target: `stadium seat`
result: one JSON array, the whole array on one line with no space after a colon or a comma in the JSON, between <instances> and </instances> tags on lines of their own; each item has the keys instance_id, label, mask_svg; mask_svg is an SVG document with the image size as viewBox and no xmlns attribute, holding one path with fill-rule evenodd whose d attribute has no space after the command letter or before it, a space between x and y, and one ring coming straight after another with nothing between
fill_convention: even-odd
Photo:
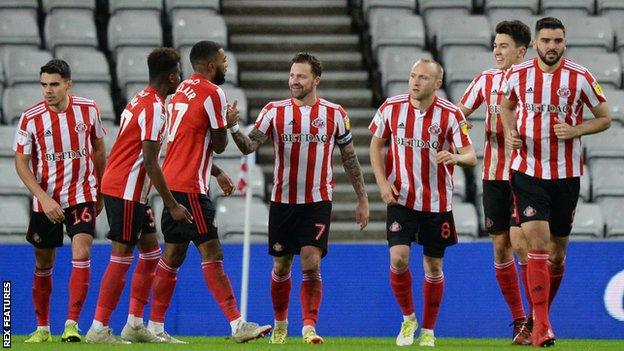
<instances>
[{"instance_id":1,"label":"stadium seat","mask_svg":"<svg viewBox=\"0 0 624 351\"><path fill-rule=\"evenodd\" d=\"M0 234L24 235L26 233L30 216L29 203L27 198L22 196L2 196L0 199L0 222L3 224L0 227Z\"/></svg>"},{"instance_id":2,"label":"stadium seat","mask_svg":"<svg viewBox=\"0 0 624 351\"><path fill-rule=\"evenodd\" d=\"M40 39L36 12L28 9L0 9L0 45L28 45L39 46L41 42Z\"/></svg>"},{"instance_id":3,"label":"stadium seat","mask_svg":"<svg viewBox=\"0 0 624 351\"><path fill-rule=\"evenodd\" d=\"M609 238L616 239L624 237L624 217L622 214L622 209L624 206L624 197L606 197L601 199L598 203L601 208L606 224L606 237Z\"/></svg>"},{"instance_id":4,"label":"stadium seat","mask_svg":"<svg viewBox=\"0 0 624 351\"><path fill-rule=\"evenodd\" d=\"M135 83L130 83L126 85L124 98L125 97L126 101L130 101L136 94L145 88L148 83L147 81L143 82Z\"/></svg>"},{"instance_id":5,"label":"stadium seat","mask_svg":"<svg viewBox=\"0 0 624 351\"><path fill-rule=\"evenodd\" d=\"M376 10L392 8L397 9L402 9L407 11L411 13L415 13L416 9L416 1L412 0L363 0L362 5L362 12L366 19L370 22L370 14Z\"/></svg>"},{"instance_id":6,"label":"stadium seat","mask_svg":"<svg viewBox=\"0 0 624 351\"><path fill-rule=\"evenodd\" d=\"M587 52L588 48L601 49L602 52L612 51L614 46L614 32L607 17L582 17L565 23L567 44L568 48L582 47ZM587 29L591 27L591 31Z\"/></svg>"},{"instance_id":7,"label":"stadium seat","mask_svg":"<svg viewBox=\"0 0 624 351\"><path fill-rule=\"evenodd\" d=\"M596 0L597 13L598 15L603 14L603 11L614 10L624 10L624 3L620 0Z\"/></svg>"},{"instance_id":8,"label":"stadium seat","mask_svg":"<svg viewBox=\"0 0 624 351\"><path fill-rule=\"evenodd\" d=\"M441 52L445 47L452 46L481 46L487 49L491 48L491 34L486 16L464 16L462 17L453 17L445 19L444 30L437 33L437 49Z\"/></svg>"},{"instance_id":9,"label":"stadium seat","mask_svg":"<svg viewBox=\"0 0 624 351\"><path fill-rule=\"evenodd\" d=\"M117 59L119 49L126 46L135 47L148 47L151 49L162 46L163 42L163 34L160 17L159 13L153 11L131 10L123 10L116 13L111 17L108 26L108 47L110 51L114 53Z\"/></svg>"},{"instance_id":10,"label":"stadium seat","mask_svg":"<svg viewBox=\"0 0 624 351\"><path fill-rule=\"evenodd\" d=\"M587 68L591 72L601 85L605 86L609 84L616 88L621 88L621 77L622 71L620 57L614 53L599 53L575 49L571 49L566 55L572 59L575 62Z\"/></svg>"},{"instance_id":11,"label":"stadium seat","mask_svg":"<svg viewBox=\"0 0 624 351\"><path fill-rule=\"evenodd\" d=\"M157 233L162 233L161 223L163 208L164 210L164 205L161 197L157 191L153 190L150 197L148 203L151 207L154 215L156 226Z\"/></svg>"},{"instance_id":12,"label":"stadium seat","mask_svg":"<svg viewBox=\"0 0 624 351\"><path fill-rule=\"evenodd\" d=\"M471 122L473 126L469 134L470 137L477 156L479 158L483 158L484 154L485 136L485 121L476 120L472 120ZM480 173L481 169L478 170ZM481 174L476 174L479 176Z\"/></svg>"},{"instance_id":13,"label":"stadium seat","mask_svg":"<svg viewBox=\"0 0 624 351\"><path fill-rule=\"evenodd\" d=\"M388 46L380 48L377 56L377 60L381 76L382 89L387 92L388 84L396 82L400 82L401 86L405 86L404 91L407 91L407 83L412 66L419 59L432 59L433 57L428 51L424 51L419 48L414 47L392 46Z\"/></svg>"},{"instance_id":14,"label":"stadium seat","mask_svg":"<svg viewBox=\"0 0 624 351\"><path fill-rule=\"evenodd\" d=\"M106 209L104 208L101 213L97 216L96 221L95 232L96 230L95 237L97 239L105 239L109 232L110 228L107 217Z\"/></svg>"},{"instance_id":15,"label":"stadium seat","mask_svg":"<svg viewBox=\"0 0 624 351\"><path fill-rule=\"evenodd\" d=\"M590 202L591 200L591 175L588 167L586 163L583 168L583 175L580 179L580 186L579 197L586 202Z\"/></svg>"},{"instance_id":16,"label":"stadium seat","mask_svg":"<svg viewBox=\"0 0 624 351\"><path fill-rule=\"evenodd\" d=\"M425 34L424 25L421 17L405 11L401 9L380 9L371 14L370 24L371 46L374 55L376 55L380 47L385 46L416 46L421 48L425 48Z\"/></svg>"},{"instance_id":17,"label":"stadium seat","mask_svg":"<svg viewBox=\"0 0 624 351\"><path fill-rule=\"evenodd\" d=\"M453 182L454 186L453 191L453 196L459 197L463 202L466 198L466 178L463 169L454 169L453 176Z\"/></svg>"},{"instance_id":18,"label":"stadium seat","mask_svg":"<svg viewBox=\"0 0 624 351\"><path fill-rule=\"evenodd\" d=\"M448 86L455 82L470 82L482 71L495 67L494 59L492 53L488 51L476 51L463 56L445 56L444 63L445 72L444 76L446 85Z\"/></svg>"},{"instance_id":19,"label":"stadium seat","mask_svg":"<svg viewBox=\"0 0 624 351\"><path fill-rule=\"evenodd\" d=\"M624 159L624 146L622 142L613 142L616 141L624 141L624 128L619 127L617 124L615 124L602 133L586 136L582 138L586 152L585 154L588 161L594 158L620 158ZM594 117L589 116L590 119Z\"/></svg>"},{"instance_id":20,"label":"stadium seat","mask_svg":"<svg viewBox=\"0 0 624 351\"><path fill-rule=\"evenodd\" d=\"M108 0L109 8L109 12L111 16L119 12L127 10L152 10L159 13L162 9L162 1L146 0Z\"/></svg>"},{"instance_id":21,"label":"stadium seat","mask_svg":"<svg viewBox=\"0 0 624 351\"><path fill-rule=\"evenodd\" d=\"M499 10L501 11L492 11L487 14L488 19L491 32L495 34L496 25L500 22L504 20L518 20L524 23L528 26L531 31L532 36L534 37L535 23L544 16L538 15L532 15L520 12L521 13ZM532 57L527 53L526 57Z\"/></svg>"},{"instance_id":22,"label":"stadium seat","mask_svg":"<svg viewBox=\"0 0 624 351\"><path fill-rule=\"evenodd\" d=\"M227 102L232 104L236 99L237 103L237 108L239 111L241 120L247 123L249 120L249 115L248 104L245 92L243 89L231 86L227 84L225 84L220 87L225 91Z\"/></svg>"},{"instance_id":23,"label":"stadium seat","mask_svg":"<svg viewBox=\"0 0 624 351\"><path fill-rule=\"evenodd\" d=\"M60 9L54 11L46 16L44 28L47 49L53 51L60 46L83 46L98 47L98 41L93 12L89 10L82 10Z\"/></svg>"},{"instance_id":24,"label":"stadium seat","mask_svg":"<svg viewBox=\"0 0 624 351\"><path fill-rule=\"evenodd\" d=\"M110 85L111 81L111 76L107 59L102 52L90 48L70 47L60 48L56 50L56 57L65 60L71 68L73 82L104 83Z\"/></svg>"},{"instance_id":25,"label":"stadium seat","mask_svg":"<svg viewBox=\"0 0 624 351\"><path fill-rule=\"evenodd\" d=\"M456 1L450 0L446 1L430 0L418 2L419 8L419 13L425 21L427 40L430 44L435 44L435 39L440 29L446 28L446 19L454 17L469 16L472 10L472 4L470 0L460 0Z\"/></svg>"},{"instance_id":26,"label":"stadium seat","mask_svg":"<svg viewBox=\"0 0 624 351\"><path fill-rule=\"evenodd\" d=\"M124 47L119 50L117 60L117 68L116 66L118 84L123 94L125 94L127 84L132 83L139 83L143 84L148 82L149 76L149 72L147 64L147 58L152 49L148 47Z\"/></svg>"},{"instance_id":27,"label":"stadium seat","mask_svg":"<svg viewBox=\"0 0 624 351\"><path fill-rule=\"evenodd\" d=\"M453 213L457 234L461 242L462 241L470 241L477 238L479 233L479 227L477 213L475 206L473 204L460 202L460 203L453 203Z\"/></svg>"},{"instance_id":28,"label":"stadium seat","mask_svg":"<svg viewBox=\"0 0 624 351\"><path fill-rule=\"evenodd\" d=\"M105 146L107 153L107 155L110 155L110 152L115 142L117 134L118 134L118 126L115 126L114 128L107 130L107 132L104 138Z\"/></svg>"},{"instance_id":29,"label":"stadium seat","mask_svg":"<svg viewBox=\"0 0 624 351\"><path fill-rule=\"evenodd\" d=\"M84 9L88 10L95 11L96 5L95 0L42 0L42 3L44 12L49 13L54 10L63 9Z\"/></svg>"},{"instance_id":30,"label":"stadium seat","mask_svg":"<svg viewBox=\"0 0 624 351\"><path fill-rule=\"evenodd\" d=\"M172 33L173 45L177 50L184 46L191 46L201 40L210 40L218 43L226 49L228 44L227 39L227 28L224 20L222 16L214 14L211 10L191 10L186 9L173 12L172 19Z\"/></svg>"},{"instance_id":31,"label":"stadium seat","mask_svg":"<svg viewBox=\"0 0 624 351\"><path fill-rule=\"evenodd\" d=\"M5 157L10 158L14 157L13 145L15 137L16 131L16 125L0 125L0 159Z\"/></svg>"},{"instance_id":32,"label":"stadium seat","mask_svg":"<svg viewBox=\"0 0 624 351\"><path fill-rule=\"evenodd\" d=\"M539 12L539 0L527 0L523 1L511 0L485 0L484 7L485 13L489 16L492 12L499 11L506 13L512 13L515 15L519 13L530 15L535 14Z\"/></svg>"},{"instance_id":33,"label":"stadium seat","mask_svg":"<svg viewBox=\"0 0 624 351\"><path fill-rule=\"evenodd\" d=\"M115 121L116 119L113 102L110 92L110 86L106 84L98 83L78 82L73 84L71 92L78 96L93 99L99 107L102 120Z\"/></svg>"},{"instance_id":34,"label":"stadium seat","mask_svg":"<svg viewBox=\"0 0 624 351\"><path fill-rule=\"evenodd\" d=\"M8 87L3 94L3 115L6 122L12 124L16 124L24 110L43 100L41 88L39 84L21 84L14 87Z\"/></svg>"},{"instance_id":35,"label":"stadium seat","mask_svg":"<svg viewBox=\"0 0 624 351\"><path fill-rule=\"evenodd\" d=\"M605 224L601 209L599 205L580 202L577 204L573 226L570 238L573 240L580 239L589 239L604 238L604 228Z\"/></svg>"},{"instance_id":36,"label":"stadium seat","mask_svg":"<svg viewBox=\"0 0 624 351\"><path fill-rule=\"evenodd\" d=\"M462 9L471 12L472 10L472 0L418 0L418 5L419 13L424 14L431 10L440 9Z\"/></svg>"},{"instance_id":37,"label":"stadium seat","mask_svg":"<svg viewBox=\"0 0 624 351\"><path fill-rule=\"evenodd\" d=\"M597 0L597 15L602 16L609 18L610 22L616 33L619 32L617 29L622 27L624 20L624 2L617 0Z\"/></svg>"},{"instance_id":38,"label":"stadium seat","mask_svg":"<svg viewBox=\"0 0 624 351\"><path fill-rule=\"evenodd\" d=\"M39 5L37 0L1 0L0 3L0 9L28 9L32 10L37 11Z\"/></svg>"},{"instance_id":39,"label":"stadium seat","mask_svg":"<svg viewBox=\"0 0 624 351\"><path fill-rule=\"evenodd\" d=\"M613 121L619 122L621 127L624 127L624 90L618 89L614 89L609 86L605 86L603 90L606 97L608 101L608 105ZM591 116L591 112L586 110L584 113L584 116ZM617 126L616 125L612 125L612 128Z\"/></svg>"},{"instance_id":40,"label":"stadium seat","mask_svg":"<svg viewBox=\"0 0 624 351\"><path fill-rule=\"evenodd\" d=\"M545 16L562 17L572 17L581 18L594 14L594 0L541 0L541 8ZM568 24L564 22L564 26Z\"/></svg>"},{"instance_id":41,"label":"stadium seat","mask_svg":"<svg viewBox=\"0 0 624 351\"><path fill-rule=\"evenodd\" d=\"M25 49L23 50L12 50L5 55L4 66L7 85L12 86L23 83L39 83L39 68L53 58L49 52L29 49Z\"/></svg>"},{"instance_id":42,"label":"stadium seat","mask_svg":"<svg viewBox=\"0 0 624 351\"><path fill-rule=\"evenodd\" d=\"M251 187L253 196L264 200L265 190L265 182L264 175L260 166L255 163L248 164L249 168L249 184ZM240 175L241 159L219 159L214 162L214 164L223 170L232 180L235 186L238 184ZM210 197L214 201L222 195L222 191L217 182L215 177L210 177ZM238 191L234 190L233 196L242 195Z\"/></svg>"},{"instance_id":43,"label":"stadium seat","mask_svg":"<svg viewBox=\"0 0 624 351\"><path fill-rule=\"evenodd\" d=\"M17 174L17 172L15 169L15 162L12 157L0 157L0 194L5 195L22 195L27 196L30 194L28 190ZM14 137L11 137L10 142L12 148L12 146ZM13 135L15 135L15 127L13 127Z\"/></svg>"},{"instance_id":44,"label":"stadium seat","mask_svg":"<svg viewBox=\"0 0 624 351\"><path fill-rule=\"evenodd\" d=\"M170 18L173 12L182 9L206 9L214 11L216 13L220 13L220 0L165 0L165 10Z\"/></svg>"},{"instance_id":45,"label":"stadium seat","mask_svg":"<svg viewBox=\"0 0 624 351\"><path fill-rule=\"evenodd\" d=\"M236 58L233 52L229 51L225 51L228 66L225 78L226 79L226 83L230 83L237 86L239 85L239 74L238 63ZM180 49L182 72L182 76L187 79L193 73L193 69L190 60L190 53L192 46L185 46Z\"/></svg>"},{"instance_id":46,"label":"stadium seat","mask_svg":"<svg viewBox=\"0 0 624 351\"><path fill-rule=\"evenodd\" d=\"M216 219L218 224L219 236L225 241L242 241L244 229L245 198L241 197L222 197L218 199L216 206ZM268 234L268 225L269 211L267 205L261 200L256 198L252 198L250 213L250 230L254 242L265 242Z\"/></svg>"},{"instance_id":47,"label":"stadium seat","mask_svg":"<svg viewBox=\"0 0 624 351\"><path fill-rule=\"evenodd\" d=\"M590 168L592 184L592 196L595 201L598 201L601 197L610 196L624 196L624 184L621 179L624 179L624 158L612 159L591 159Z\"/></svg>"}]
</instances>

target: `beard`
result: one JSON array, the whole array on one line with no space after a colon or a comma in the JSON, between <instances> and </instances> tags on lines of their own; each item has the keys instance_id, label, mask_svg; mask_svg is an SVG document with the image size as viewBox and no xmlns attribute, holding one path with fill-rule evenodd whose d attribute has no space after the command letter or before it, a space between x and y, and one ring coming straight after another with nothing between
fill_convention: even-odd
<instances>
[{"instance_id":1,"label":"beard","mask_svg":"<svg viewBox=\"0 0 624 351\"><path fill-rule=\"evenodd\" d=\"M302 100L313 90L311 89L306 89L303 87L301 87L301 90L297 93L294 92L292 88L291 89L291 96L296 99L301 100Z\"/></svg>"},{"instance_id":2,"label":"beard","mask_svg":"<svg viewBox=\"0 0 624 351\"><path fill-rule=\"evenodd\" d=\"M213 83L217 85L223 85L221 84L225 83L225 72L220 70L216 72Z\"/></svg>"},{"instance_id":3,"label":"beard","mask_svg":"<svg viewBox=\"0 0 624 351\"><path fill-rule=\"evenodd\" d=\"M537 50L538 55L542 61L543 62L547 65L549 66L553 66L558 63L561 58L562 57L564 52L558 53L557 52L553 50L546 52L545 53L539 50ZM555 58L551 60L548 59L547 56L550 52L555 54Z\"/></svg>"}]
</instances>

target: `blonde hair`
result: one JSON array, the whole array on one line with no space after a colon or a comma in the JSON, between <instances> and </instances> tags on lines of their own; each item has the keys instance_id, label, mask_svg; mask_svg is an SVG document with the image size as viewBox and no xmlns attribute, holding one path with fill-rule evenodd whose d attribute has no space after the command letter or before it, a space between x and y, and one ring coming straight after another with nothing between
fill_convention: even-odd
<instances>
[{"instance_id":1,"label":"blonde hair","mask_svg":"<svg viewBox=\"0 0 624 351\"><path fill-rule=\"evenodd\" d=\"M436 67L438 75L439 80L443 80L444 70L440 63L434 60L430 59L423 58L418 60L414 63L414 66L418 64L419 63L427 63L434 64Z\"/></svg>"}]
</instances>

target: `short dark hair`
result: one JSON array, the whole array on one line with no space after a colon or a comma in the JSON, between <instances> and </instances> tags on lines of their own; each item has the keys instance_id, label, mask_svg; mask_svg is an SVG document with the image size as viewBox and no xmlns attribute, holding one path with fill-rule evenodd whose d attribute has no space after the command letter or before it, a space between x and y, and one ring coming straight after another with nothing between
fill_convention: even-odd
<instances>
[{"instance_id":1,"label":"short dark hair","mask_svg":"<svg viewBox=\"0 0 624 351\"><path fill-rule=\"evenodd\" d=\"M217 53L222 49L221 45L215 42L211 41L200 41L194 44L190 52L189 58L194 69L196 65L202 61L212 62L216 60Z\"/></svg>"},{"instance_id":2,"label":"short dark hair","mask_svg":"<svg viewBox=\"0 0 624 351\"><path fill-rule=\"evenodd\" d=\"M530 44L531 40L531 35L530 28L524 23L518 20L514 20L510 21L505 21L499 22L496 26L495 30L496 34L505 34L510 36L513 40L517 46L523 46L528 48Z\"/></svg>"},{"instance_id":3,"label":"short dark hair","mask_svg":"<svg viewBox=\"0 0 624 351\"><path fill-rule=\"evenodd\" d=\"M546 17L539 19L536 23L535 31L536 35L542 29L562 29L565 35L565 28L563 24L559 19L552 17Z\"/></svg>"},{"instance_id":4,"label":"short dark hair","mask_svg":"<svg viewBox=\"0 0 624 351\"><path fill-rule=\"evenodd\" d=\"M40 69L40 75L44 73L51 74L59 74L62 78L67 80L71 79L71 71L69 66L67 62L63 60L57 59L53 59L49 61L44 65Z\"/></svg>"},{"instance_id":5,"label":"short dark hair","mask_svg":"<svg viewBox=\"0 0 624 351\"><path fill-rule=\"evenodd\" d=\"M166 75L170 74L172 70L176 68L180 60L180 56L175 49L168 47L161 47L155 49L149 54L147 60L150 80L162 75Z\"/></svg>"},{"instance_id":6,"label":"short dark hair","mask_svg":"<svg viewBox=\"0 0 624 351\"><path fill-rule=\"evenodd\" d=\"M306 52L299 52L292 58L291 63L307 63L311 66L311 70L314 76L320 77L322 73L322 64L315 56L310 54Z\"/></svg>"}]
</instances>

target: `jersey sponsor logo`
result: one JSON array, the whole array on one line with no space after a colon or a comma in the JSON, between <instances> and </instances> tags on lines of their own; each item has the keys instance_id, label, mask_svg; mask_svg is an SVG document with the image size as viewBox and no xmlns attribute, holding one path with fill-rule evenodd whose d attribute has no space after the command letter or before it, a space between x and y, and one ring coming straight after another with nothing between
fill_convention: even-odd
<instances>
[{"instance_id":1,"label":"jersey sponsor logo","mask_svg":"<svg viewBox=\"0 0 624 351\"><path fill-rule=\"evenodd\" d=\"M325 127L326 124L324 120L320 117L319 117L314 120L313 120L311 124L316 128L321 128Z\"/></svg>"},{"instance_id":2,"label":"jersey sponsor logo","mask_svg":"<svg viewBox=\"0 0 624 351\"><path fill-rule=\"evenodd\" d=\"M26 131L19 129L17 131L17 143L22 146L26 145L28 143L29 139L29 135Z\"/></svg>"},{"instance_id":3,"label":"jersey sponsor logo","mask_svg":"<svg viewBox=\"0 0 624 351\"><path fill-rule=\"evenodd\" d=\"M284 249L284 247L279 243L275 243L272 247L274 251L279 252L283 251Z\"/></svg>"},{"instance_id":4,"label":"jersey sponsor logo","mask_svg":"<svg viewBox=\"0 0 624 351\"><path fill-rule=\"evenodd\" d=\"M564 98L568 98L571 94L571 92L569 88L567 87L560 87L557 91L557 95L560 97Z\"/></svg>"},{"instance_id":5,"label":"jersey sponsor logo","mask_svg":"<svg viewBox=\"0 0 624 351\"><path fill-rule=\"evenodd\" d=\"M441 129L439 125L437 123L433 123L428 129L429 133L434 135L438 135L441 133Z\"/></svg>"},{"instance_id":6,"label":"jersey sponsor logo","mask_svg":"<svg viewBox=\"0 0 624 351\"><path fill-rule=\"evenodd\" d=\"M401 146L413 148L424 148L437 149L439 145L439 141L429 141L413 138L394 137L394 139L396 144Z\"/></svg>"},{"instance_id":7,"label":"jersey sponsor logo","mask_svg":"<svg viewBox=\"0 0 624 351\"><path fill-rule=\"evenodd\" d=\"M524 105L527 112L537 112L562 113L566 114L570 112L571 108L569 105L564 105L544 104L526 103Z\"/></svg>"},{"instance_id":8,"label":"jersey sponsor logo","mask_svg":"<svg viewBox=\"0 0 624 351\"><path fill-rule=\"evenodd\" d=\"M526 217L532 217L536 215L536 210L530 206L528 206L524 209L523 214Z\"/></svg>"},{"instance_id":9,"label":"jersey sponsor logo","mask_svg":"<svg viewBox=\"0 0 624 351\"><path fill-rule=\"evenodd\" d=\"M51 162L59 161L63 161L69 159L75 159L85 157L87 156L87 148L84 148L80 150L74 150L62 152L51 153L47 153L45 156L45 160Z\"/></svg>"},{"instance_id":10,"label":"jersey sponsor logo","mask_svg":"<svg viewBox=\"0 0 624 351\"><path fill-rule=\"evenodd\" d=\"M74 128L77 133L81 133L81 134L86 132L88 128L88 126L84 123L78 123Z\"/></svg>"},{"instance_id":11,"label":"jersey sponsor logo","mask_svg":"<svg viewBox=\"0 0 624 351\"><path fill-rule=\"evenodd\" d=\"M283 143L324 143L328 142L329 138L328 134L319 134L297 133L292 134L282 134L281 138Z\"/></svg>"},{"instance_id":12,"label":"jersey sponsor logo","mask_svg":"<svg viewBox=\"0 0 624 351\"><path fill-rule=\"evenodd\" d=\"M389 231L393 232L397 232L401 231L402 228L400 224L396 221L394 221L389 227Z\"/></svg>"}]
</instances>

